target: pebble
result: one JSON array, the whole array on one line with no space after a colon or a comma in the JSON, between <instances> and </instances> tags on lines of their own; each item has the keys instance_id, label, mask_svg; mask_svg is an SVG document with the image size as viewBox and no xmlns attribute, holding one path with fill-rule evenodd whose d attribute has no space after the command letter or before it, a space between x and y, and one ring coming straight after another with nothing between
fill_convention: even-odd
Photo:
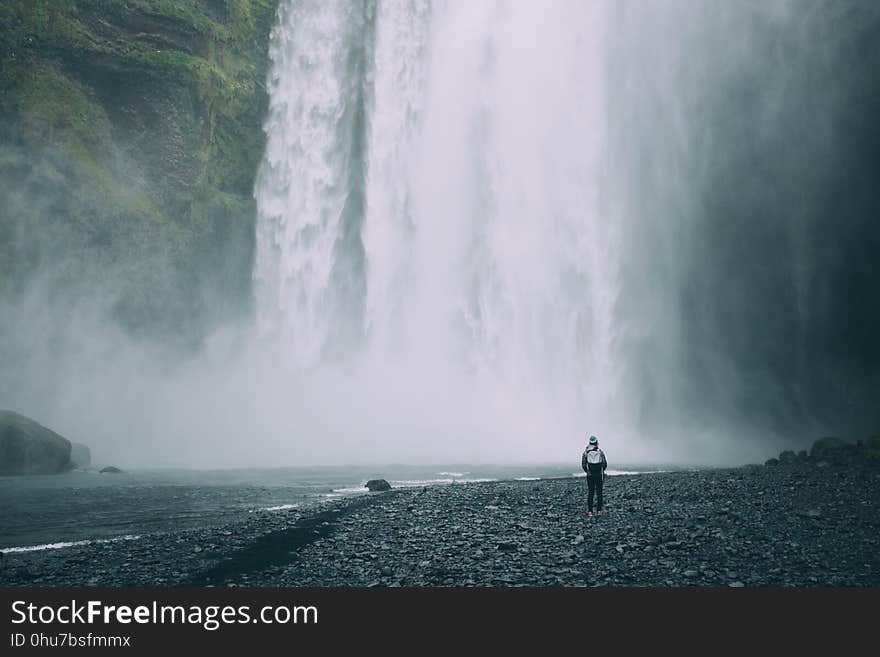
<instances>
[{"instance_id":1,"label":"pebble","mask_svg":"<svg viewBox=\"0 0 880 657\"><path fill-rule=\"evenodd\" d=\"M347 499L320 506L320 511L337 514L319 518L308 506L280 514L254 514L246 521L173 533L148 534L123 546L109 544L3 555L0 585L11 586L34 584L62 586L189 586L222 560L229 566L208 583L219 586L594 586L675 586L684 580L697 585L726 582L729 587L784 585L880 586L880 561L875 538L880 532L880 480L874 470L855 469L844 479L838 469L782 465L772 468L738 469L672 472L607 478L605 488L607 517L585 521L585 482L578 478L526 482L500 481L418 489L398 489L370 499ZM264 557L265 566L255 567L238 553L254 556L266 535L285 536L302 521L304 538L298 545ZM822 509L847 508L846 516L836 515L823 522L803 522L823 515L819 507L804 507L803 490L823 490ZM759 508L747 505L751 494L763 498ZM803 478L803 487L792 490L791 477ZM736 503L744 513L730 512ZM320 538L310 533L320 526Z\"/></svg>"}]
</instances>

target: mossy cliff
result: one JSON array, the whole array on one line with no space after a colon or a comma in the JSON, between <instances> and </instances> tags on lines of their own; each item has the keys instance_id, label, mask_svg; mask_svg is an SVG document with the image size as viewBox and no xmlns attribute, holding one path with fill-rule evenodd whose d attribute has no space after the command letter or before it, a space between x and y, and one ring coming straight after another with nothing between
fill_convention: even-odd
<instances>
[{"instance_id":1,"label":"mossy cliff","mask_svg":"<svg viewBox=\"0 0 880 657\"><path fill-rule=\"evenodd\" d=\"M29 418L7 410L0 409L0 476L31 474L57 474L65 471L71 467L71 444L69 440Z\"/></svg>"},{"instance_id":2,"label":"mossy cliff","mask_svg":"<svg viewBox=\"0 0 880 657\"><path fill-rule=\"evenodd\" d=\"M251 191L264 144L262 125L267 101L265 87L268 41L279 0L5 0L0 5L0 297L7 301L21 296L38 281L56 304L88 302L107 312L132 332L197 336L216 321L241 313L249 305L255 210Z\"/></svg>"}]
</instances>

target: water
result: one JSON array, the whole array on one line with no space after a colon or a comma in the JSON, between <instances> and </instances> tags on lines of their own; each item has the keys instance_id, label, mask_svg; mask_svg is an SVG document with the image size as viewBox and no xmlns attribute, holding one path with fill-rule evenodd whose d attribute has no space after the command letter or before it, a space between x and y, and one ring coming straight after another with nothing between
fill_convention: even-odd
<instances>
[{"instance_id":1,"label":"water","mask_svg":"<svg viewBox=\"0 0 880 657\"><path fill-rule=\"evenodd\" d=\"M683 460L747 460L762 457L767 441L783 444L814 425L807 390L823 401L833 392L804 368L812 357L821 369L832 366L809 341L832 330L818 329L828 291L807 271L850 259L851 247L828 237L835 199L848 196L844 185L834 192L836 116L855 116L846 80L857 52L845 44L876 27L880 12L869 3L767 1L569 2L378 0L371 2L283 0L272 39L268 144L255 191L258 209L255 277L259 334L287 376L291 398L344 399L347 421L314 430L329 442L354 429L378 448L445 445L457 458L482 459L503 448L506 458L563 458L566 442L589 431L614 437L633 459L673 451ZM868 226L872 215L866 205L853 225Z\"/></svg>"},{"instance_id":2,"label":"water","mask_svg":"<svg viewBox=\"0 0 880 657\"><path fill-rule=\"evenodd\" d=\"M472 466L459 464L446 466L327 467L260 469L131 471L120 475L102 475L92 471L76 471L60 475L0 478L0 550L7 551L11 548L62 549L83 541L136 540L145 534L220 525L242 519L255 512L278 512L297 508L304 509L327 500L366 493L363 483L374 478L385 478L395 487L437 485L505 479L532 479L569 476L575 473L565 465L521 466Z\"/></svg>"},{"instance_id":3,"label":"water","mask_svg":"<svg viewBox=\"0 0 880 657\"><path fill-rule=\"evenodd\" d=\"M588 417L594 432L619 431L624 423L614 311L620 268L617 226L601 196L601 163L605 129L603 63L605 9L600 3L556 2L552 11L535 3L393 1L351 3L284 0L272 39L266 152L255 191L258 206L256 280L259 332L281 367L287 367L292 399L306 386L315 396L368 400L365 410L349 405L350 427L373 442L440 441L470 458L482 458L478 445L504 440L506 458L548 454L535 447L535 433L542 434L545 449L580 434Z\"/></svg>"},{"instance_id":4,"label":"water","mask_svg":"<svg viewBox=\"0 0 880 657\"><path fill-rule=\"evenodd\" d=\"M166 357L99 320L35 321L46 306L10 314L18 335L8 349L25 354L26 372L0 371L4 403L91 447L100 464L233 467L331 463L546 462L577 459L588 434L597 434L617 461L732 465L762 461L785 448L805 449L817 434L861 438L878 432L878 329L876 261L876 37L880 4L866 0L620 1L282 0L271 41L266 150L256 184L255 314L240 326L222 326L192 358Z\"/></svg>"}]
</instances>

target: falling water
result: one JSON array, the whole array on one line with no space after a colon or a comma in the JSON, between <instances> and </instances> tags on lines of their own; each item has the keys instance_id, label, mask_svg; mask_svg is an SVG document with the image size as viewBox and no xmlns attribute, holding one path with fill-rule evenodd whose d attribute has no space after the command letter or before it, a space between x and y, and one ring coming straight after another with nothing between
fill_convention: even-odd
<instances>
[{"instance_id":1,"label":"falling water","mask_svg":"<svg viewBox=\"0 0 880 657\"><path fill-rule=\"evenodd\" d=\"M39 273L21 302L0 300L0 405L22 411L85 442L114 464L278 465L282 464L558 461L577 464L585 435L597 434L613 463L754 463L787 448L801 449L822 434L866 439L880 428L880 287L877 172L880 149L880 4L873 0L478 0L280 0L270 44L265 153L256 180L255 320L183 327L169 344L143 326L132 335L104 315L121 300L112 283L70 314L39 282L54 266ZM218 259L245 252L225 214L210 213ZM210 317L218 273L193 315ZM196 300L194 286L163 297L172 306ZM192 263L192 285L211 275L212 262ZM201 348L180 353L183 342Z\"/></svg>"},{"instance_id":2,"label":"falling water","mask_svg":"<svg viewBox=\"0 0 880 657\"><path fill-rule=\"evenodd\" d=\"M802 73L814 65L805 53L834 3L803 12L792 2L559 2L389 0L372 2L283 0L272 40L268 142L255 193L258 205L256 280L259 331L283 380L299 421L321 413L337 416L306 432L313 443L353 433L393 456L402 446L441 444L447 455L542 458L569 454L588 432L610 437L624 451L647 439L667 445L671 433L701 442L700 431L731 431L730 417L747 418L757 399L797 399L796 374L804 369L805 322L819 315L805 270L805 241L814 229L748 165L750 156L784 160L773 140L809 88ZM758 308L779 309L771 328L782 337L794 325L794 343L762 353ZM747 214L749 199L734 192L752 185L756 208L774 208L773 221ZM754 267L725 264L739 251L766 259ZM811 133L797 137L820 152L824 145ZM810 180L790 165L785 179ZM803 59L794 73L788 64L793 52Z\"/></svg>"},{"instance_id":3,"label":"falling water","mask_svg":"<svg viewBox=\"0 0 880 657\"><path fill-rule=\"evenodd\" d=\"M619 358L615 352L615 308L620 264L616 223L601 194L604 117L602 41L604 12L598 4L555 2L552 11L535 3L431 3L426 0L401 0L377 3L283 1L273 39L267 150L256 192L259 210L257 268L260 325L264 335L277 342L283 360L306 376L339 365L377 376L388 366L416 387L439 378L463 399L482 393L483 411L451 406L444 413L509 414L505 431L539 416L545 430L587 420L596 432L618 412Z\"/></svg>"}]
</instances>

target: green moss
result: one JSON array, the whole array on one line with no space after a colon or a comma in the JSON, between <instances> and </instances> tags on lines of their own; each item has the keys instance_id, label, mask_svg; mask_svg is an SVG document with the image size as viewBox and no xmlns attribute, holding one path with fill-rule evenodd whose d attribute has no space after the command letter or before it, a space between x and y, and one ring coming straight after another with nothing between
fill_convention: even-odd
<instances>
[{"instance_id":1,"label":"green moss","mask_svg":"<svg viewBox=\"0 0 880 657\"><path fill-rule=\"evenodd\" d=\"M70 299L97 297L131 332L201 333L223 314L241 312L249 302L254 216L253 181L262 151L268 40L278 0L9 0L0 5L0 205L6 210L0 218L0 296L21 293L38 273L62 297Z\"/></svg>"},{"instance_id":2,"label":"green moss","mask_svg":"<svg viewBox=\"0 0 880 657\"><path fill-rule=\"evenodd\" d=\"M62 74L55 68L42 63L38 63L24 71L17 72L21 77L15 94L10 94L8 102L13 105L12 112L19 116L18 127L21 137L29 142L40 141L56 148L62 149L83 164L88 164L91 176L102 176L104 163L112 148L112 142L110 122L102 107L78 84ZM54 100L50 103L46 102L47 97Z\"/></svg>"}]
</instances>

